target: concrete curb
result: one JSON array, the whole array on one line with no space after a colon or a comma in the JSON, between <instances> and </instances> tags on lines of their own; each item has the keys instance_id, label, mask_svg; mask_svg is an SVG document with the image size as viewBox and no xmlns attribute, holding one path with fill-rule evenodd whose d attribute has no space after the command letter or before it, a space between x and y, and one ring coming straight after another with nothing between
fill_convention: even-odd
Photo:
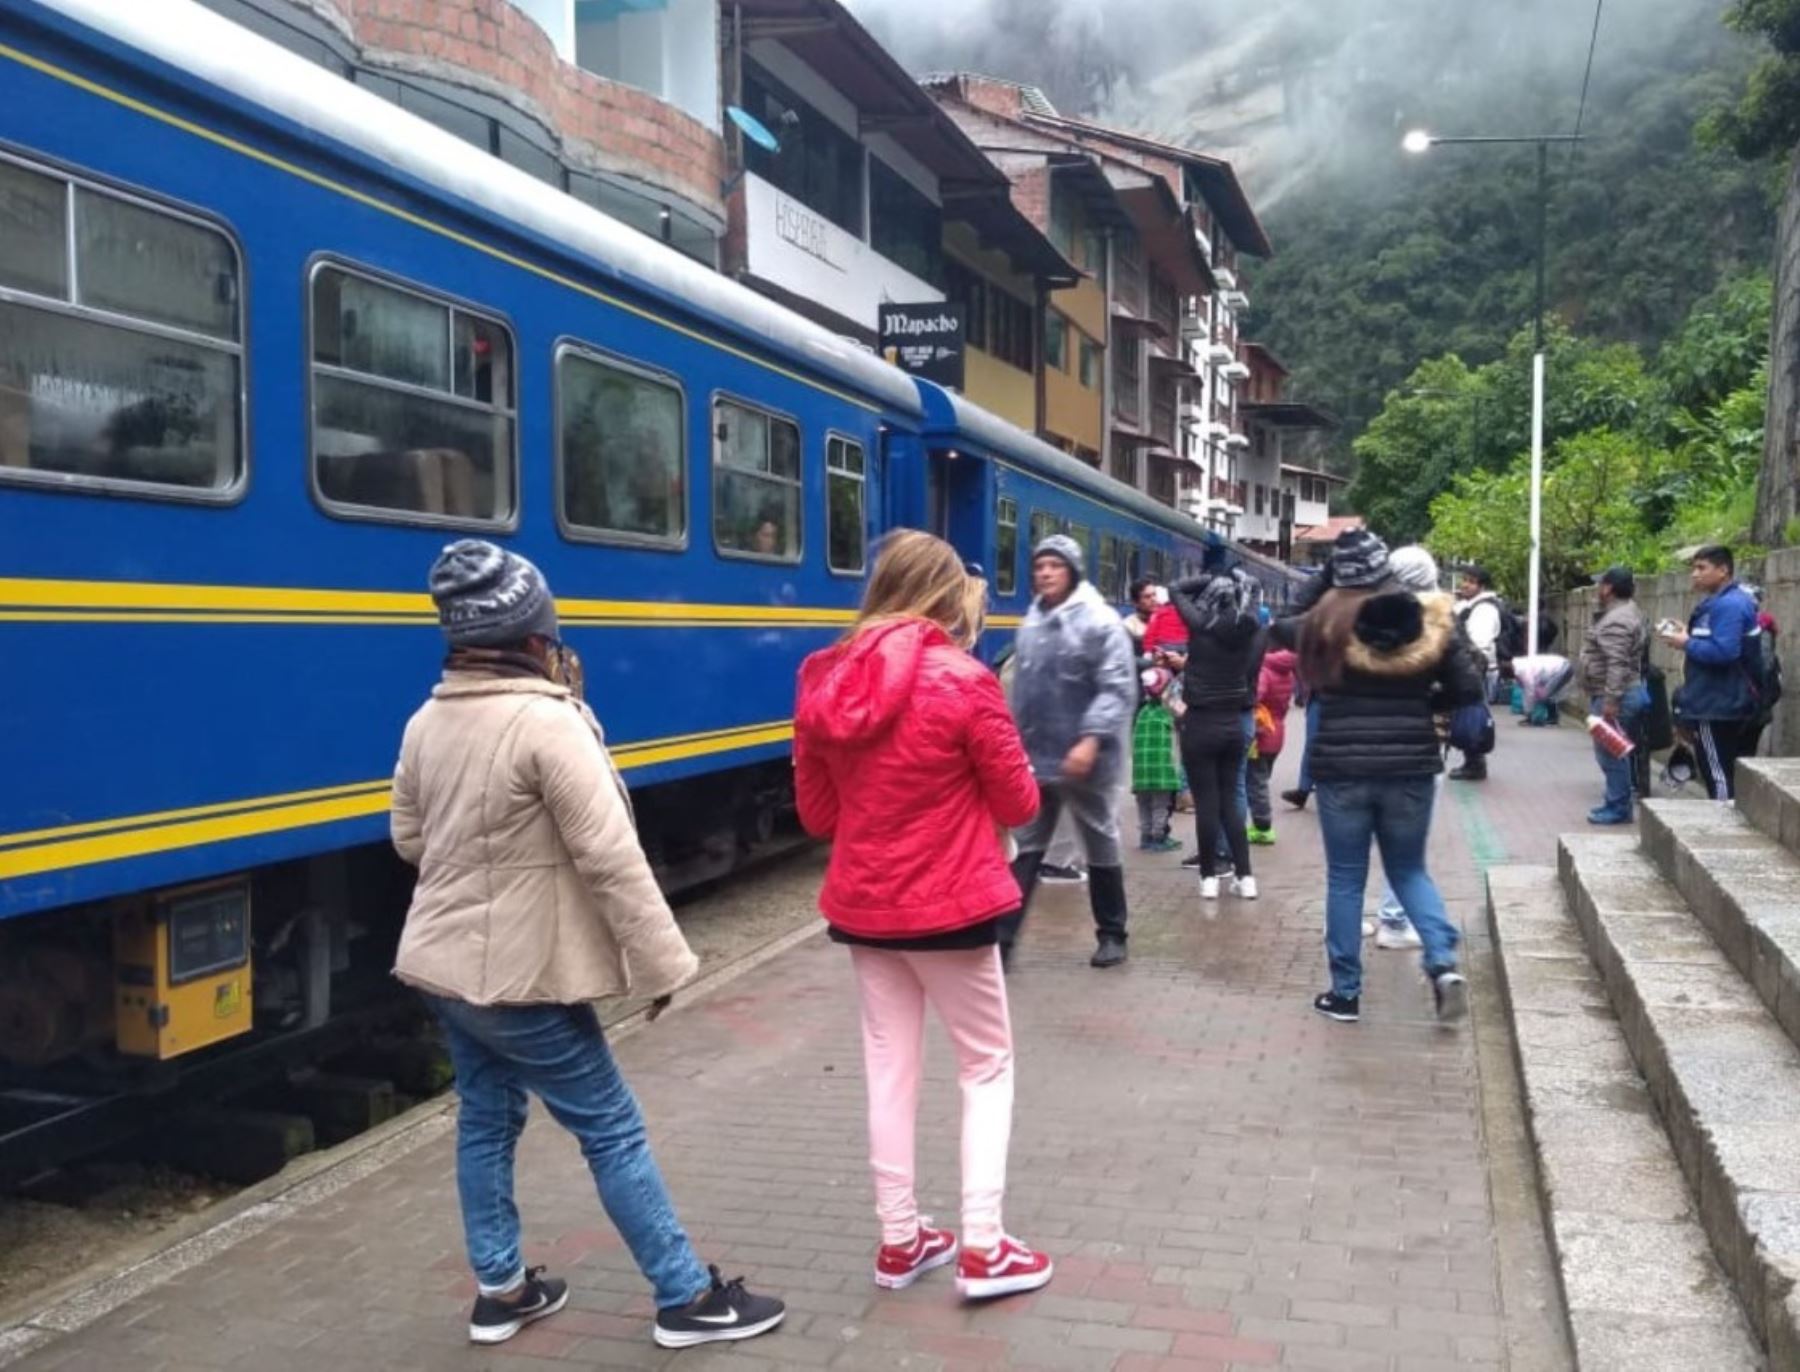
<instances>
[{"instance_id":1,"label":"concrete curb","mask_svg":"<svg viewBox=\"0 0 1800 1372\"><path fill-rule=\"evenodd\" d=\"M1564 888L1671 1142L1715 1254L1775 1368L1800 1368L1800 1295L1794 1288L1800 1269L1800 1053L1652 861L1627 838L1564 837L1559 861Z\"/></svg>"},{"instance_id":2,"label":"concrete curb","mask_svg":"<svg viewBox=\"0 0 1800 1372\"><path fill-rule=\"evenodd\" d=\"M72 1333L279 1222L340 1191L449 1132L454 1122L454 1096L429 1101L336 1147L303 1156L277 1174L57 1285L0 1311L0 1369L66 1334ZM701 976L679 993L667 1014L676 1014L765 963L824 932L824 922L814 919ZM612 1018L603 1013L609 1042L616 1044L650 1027L646 1003L629 1003Z\"/></svg>"},{"instance_id":3,"label":"concrete curb","mask_svg":"<svg viewBox=\"0 0 1800 1372\"><path fill-rule=\"evenodd\" d=\"M1635 1070L1619 1024L1604 1008L1604 991L1549 867L1511 867L1490 872L1487 905L1497 956L1500 990L1513 1019L1516 1062L1538 1165L1539 1196L1578 1365L1585 1372L1750 1372L1763 1364L1742 1312L1728 1294L1668 1141L1656 1124L1645 1083Z\"/></svg>"}]
</instances>

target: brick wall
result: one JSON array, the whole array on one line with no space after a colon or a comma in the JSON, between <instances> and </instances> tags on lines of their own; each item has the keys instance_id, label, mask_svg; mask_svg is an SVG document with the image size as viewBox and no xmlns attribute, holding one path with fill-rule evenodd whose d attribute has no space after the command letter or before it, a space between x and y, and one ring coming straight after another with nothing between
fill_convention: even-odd
<instances>
[{"instance_id":1,"label":"brick wall","mask_svg":"<svg viewBox=\"0 0 1800 1372\"><path fill-rule=\"evenodd\" d=\"M725 162L721 137L682 111L645 92L599 76L561 60L548 37L533 20L505 0L289 0L312 11L335 11L371 66L408 71L478 90L509 102L560 136L565 160L575 169L623 174L673 194L718 217L724 217L720 189Z\"/></svg>"},{"instance_id":2,"label":"brick wall","mask_svg":"<svg viewBox=\"0 0 1800 1372\"><path fill-rule=\"evenodd\" d=\"M1739 567L1740 578L1764 588L1764 608L1772 614L1781 630L1782 657L1791 682L1800 681L1800 650L1793 645L1800 642L1800 547L1773 552L1765 559L1742 562ZM1696 600L1685 571L1637 579L1637 600L1653 625L1664 617L1685 624ZM1577 656L1593 614L1593 592L1579 591L1547 598L1547 608L1563 629L1556 648L1572 658ZM1779 756L1800 755L1800 686L1790 684L1788 696L1777 706L1775 721L1764 737L1763 752ZM1681 657L1657 641L1652 648L1654 659L1669 672L1671 692L1680 679Z\"/></svg>"}]
</instances>

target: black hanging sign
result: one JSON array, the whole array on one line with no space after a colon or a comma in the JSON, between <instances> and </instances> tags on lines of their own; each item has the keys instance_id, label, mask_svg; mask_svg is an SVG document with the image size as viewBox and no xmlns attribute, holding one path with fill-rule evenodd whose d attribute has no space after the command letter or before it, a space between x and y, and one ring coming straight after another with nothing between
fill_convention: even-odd
<instances>
[{"instance_id":1,"label":"black hanging sign","mask_svg":"<svg viewBox=\"0 0 1800 1372\"><path fill-rule=\"evenodd\" d=\"M882 357L905 371L949 388L960 389L964 386L965 331L963 306L943 303L907 304L883 303L879 310L879 334Z\"/></svg>"}]
</instances>

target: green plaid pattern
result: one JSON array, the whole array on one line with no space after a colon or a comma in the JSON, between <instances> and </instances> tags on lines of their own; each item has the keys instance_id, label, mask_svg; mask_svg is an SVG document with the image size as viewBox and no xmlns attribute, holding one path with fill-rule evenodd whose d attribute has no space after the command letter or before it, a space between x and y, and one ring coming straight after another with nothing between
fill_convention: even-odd
<instances>
[{"instance_id":1,"label":"green plaid pattern","mask_svg":"<svg viewBox=\"0 0 1800 1372\"><path fill-rule=\"evenodd\" d=\"M1181 788L1175 758L1175 724L1173 714L1163 702L1151 700L1144 703L1137 713L1133 727L1133 761L1132 784L1134 792L1176 792Z\"/></svg>"}]
</instances>

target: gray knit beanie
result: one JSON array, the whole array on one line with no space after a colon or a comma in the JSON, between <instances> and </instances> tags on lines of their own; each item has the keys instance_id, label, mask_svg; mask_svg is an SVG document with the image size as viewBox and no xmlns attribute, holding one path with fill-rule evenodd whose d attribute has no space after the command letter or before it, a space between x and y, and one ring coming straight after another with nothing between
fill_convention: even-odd
<instances>
[{"instance_id":1,"label":"gray knit beanie","mask_svg":"<svg viewBox=\"0 0 1800 1372\"><path fill-rule=\"evenodd\" d=\"M1333 585L1342 588L1360 588L1378 585L1389 577L1388 548L1379 537L1365 529L1351 529L1340 533L1334 543L1330 565Z\"/></svg>"},{"instance_id":2,"label":"gray knit beanie","mask_svg":"<svg viewBox=\"0 0 1800 1372\"><path fill-rule=\"evenodd\" d=\"M1419 593L1438 592L1440 575L1437 562L1426 548L1415 544L1393 550L1389 555L1389 568L1394 579L1407 589Z\"/></svg>"},{"instance_id":3,"label":"gray knit beanie","mask_svg":"<svg viewBox=\"0 0 1800 1372\"><path fill-rule=\"evenodd\" d=\"M1033 552L1033 561L1045 556L1054 556L1069 566L1078 584L1084 575L1084 559L1081 545L1073 538L1064 534L1052 534L1040 541Z\"/></svg>"},{"instance_id":4,"label":"gray knit beanie","mask_svg":"<svg viewBox=\"0 0 1800 1372\"><path fill-rule=\"evenodd\" d=\"M534 635L555 639L559 633L554 601L544 577L532 562L489 542L467 538L444 548L428 575L430 592L437 606L442 629L452 647L494 647L514 645Z\"/></svg>"}]
</instances>

